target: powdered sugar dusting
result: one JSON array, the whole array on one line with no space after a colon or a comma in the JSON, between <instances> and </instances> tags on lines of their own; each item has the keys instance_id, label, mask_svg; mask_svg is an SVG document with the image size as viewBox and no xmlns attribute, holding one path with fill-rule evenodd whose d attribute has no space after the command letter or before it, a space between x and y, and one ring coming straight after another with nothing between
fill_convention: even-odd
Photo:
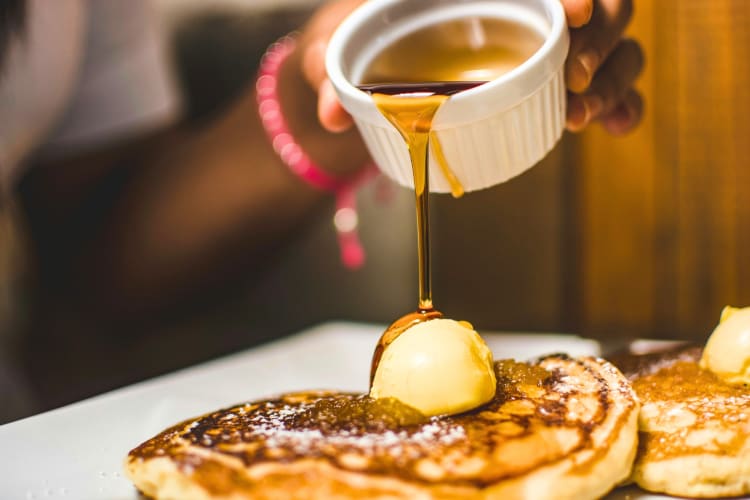
<instances>
[{"instance_id":1,"label":"powdered sugar dusting","mask_svg":"<svg viewBox=\"0 0 750 500\"><path fill-rule=\"evenodd\" d=\"M186 429L183 437L194 446L216 449L240 458L247 463L268 459L292 459L296 457L325 457L340 462L343 455L345 463L358 464L367 463L372 466L404 466L412 461L431 456L437 449L444 450L455 446L465 447L468 441L466 428L451 419L418 417L419 421L414 421L414 409L386 407L367 397L350 395L298 398L293 395L281 399L241 406L207 415Z\"/></svg>"},{"instance_id":2,"label":"powdered sugar dusting","mask_svg":"<svg viewBox=\"0 0 750 500\"><path fill-rule=\"evenodd\" d=\"M280 448L287 449L298 455L309 455L321 450L332 447L341 450L354 450L369 455L378 455L382 454L397 455L407 448L432 448L438 443L443 446L450 446L466 439L466 432L462 426L446 425L438 419L431 419L428 423L404 429L384 429L377 424L370 429L365 426L344 424L340 426L303 427L297 426L300 415L310 408L306 405L290 405L286 404L275 408L266 408L266 412L255 412L245 421L248 429L242 435L242 441L262 441L264 448Z\"/></svg>"},{"instance_id":3,"label":"powdered sugar dusting","mask_svg":"<svg viewBox=\"0 0 750 500\"><path fill-rule=\"evenodd\" d=\"M368 396L333 392L307 392L287 394L275 399L253 402L217 411L173 427L131 452L133 458L143 460L156 456L156 450L165 450L167 455L179 464L197 466L204 461L251 468L308 461L325 462L342 469L397 476L431 482L468 481L487 484L518 471L518 465L508 461L506 453L498 454L514 441L544 448L545 442L532 439L542 428L547 433L559 430L566 436L573 436L569 429L575 429L580 442L609 414L610 395L621 404L634 404L627 394L612 390L607 378L623 382L621 375L614 369L601 370L604 363L594 358L579 363L566 357L548 357L539 365L499 362L496 367L498 390L496 397L481 408L459 415L428 418L397 400L373 399ZM531 468L560 458L565 451L553 446L526 466Z\"/></svg>"}]
</instances>

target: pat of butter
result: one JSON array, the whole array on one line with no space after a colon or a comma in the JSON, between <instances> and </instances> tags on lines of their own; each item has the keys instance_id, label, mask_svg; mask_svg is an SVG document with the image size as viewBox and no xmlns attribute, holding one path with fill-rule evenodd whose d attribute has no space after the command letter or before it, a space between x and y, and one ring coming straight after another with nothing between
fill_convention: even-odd
<instances>
[{"instance_id":1,"label":"pat of butter","mask_svg":"<svg viewBox=\"0 0 750 500\"><path fill-rule=\"evenodd\" d=\"M707 342L700 362L700 366L711 371L728 383L735 385L750 384L750 307L738 308L726 306L722 312L720 321Z\"/></svg>"},{"instance_id":2,"label":"pat of butter","mask_svg":"<svg viewBox=\"0 0 750 500\"><path fill-rule=\"evenodd\" d=\"M492 399L497 388L492 353L484 341L469 323L440 318L419 323L404 332L385 349L374 377L370 395L374 398L393 397L429 416L461 413L475 408Z\"/></svg>"}]
</instances>

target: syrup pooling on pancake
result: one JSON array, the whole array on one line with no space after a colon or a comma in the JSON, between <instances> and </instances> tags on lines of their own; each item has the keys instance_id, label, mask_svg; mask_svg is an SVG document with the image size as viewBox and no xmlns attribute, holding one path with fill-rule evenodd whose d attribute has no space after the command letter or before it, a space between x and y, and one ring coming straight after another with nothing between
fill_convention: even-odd
<instances>
[{"instance_id":1,"label":"syrup pooling on pancake","mask_svg":"<svg viewBox=\"0 0 750 500\"><path fill-rule=\"evenodd\" d=\"M641 448L652 454L650 458L661 459L693 453L700 454L708 452L736 453L750 432L750 390L730 385L708 370L700 368L698 363L702 350L698 347L685 347L662 354L651 354L641 360L640 369L634 372L626 372L643 404L641 421L642 439ZM742 436L722 432L716 422L720 422L741 432ZM691 438L686 440L686 433L703 429L708 431ZM736 437L742 437L742 442L734 442Z\"/></svg>"},{"instance_id":2,"label":"syrup pooling on pancake","mask_svg":"<svg viewBox=\"0 0 750 500\"><path fill-rule=\"evenodd\" d=\"M452 417L428 418L394 400L376 400L360 395L332 393L304 393L287 395L278 399L244 404L177 425L132 451L129 457L130 465L161 457L168 457L183 473L193 475L199 482L218 462L241 469L273 462L289 463L307 459L322 459L339 469L398 477L411 481L482 487L503 479L518 476L559 460L591 445L592 435L611 412L623 410L623 403L613 404L612 399L630 395L628 386L610 386L597 371L603 369L599 361L550 357L537 365L502 360L496 366L498 389L495 398L480 409ZM624 406L636 407L631 395ZM616 372L610 365L604 368Z\"/></svg>"},{"instance_id":3,"label":"syrup pooling on pancake","mask_svg":"<svg viewBox=\"0 0 750 500\"><path fill-rule=\"evenodd\" d=\"M633 480L644 489L679 496L712 498L750 494L750 392L747 388L731 385L711 371L698 365L702 355L702 347L688 345L669 350L641 355L626 355L615 361L630 380L642 404L639 419L639 448L633 471Z\"/></svg>"}]
</instances>

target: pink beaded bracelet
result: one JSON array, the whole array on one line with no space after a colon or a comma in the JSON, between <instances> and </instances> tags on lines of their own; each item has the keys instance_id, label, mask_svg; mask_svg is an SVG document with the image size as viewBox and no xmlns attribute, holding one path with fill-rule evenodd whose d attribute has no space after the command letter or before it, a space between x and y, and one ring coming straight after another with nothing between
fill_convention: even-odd
<instances>
[{"instance_id":1,"label":"pink beaded bracelet","mask_svg":"<svg viewBox=\"0 0 750 500\"><path fill-rule=\"evenodd\" d=\"M256 85L259 114L266 133L274 149L284 164L298 177L309 185L317 189L334 193L336 197L336 211L334 219L343 264L352 270L363 266L365 254L358 235L358 216L356 204L356 190L377 174L378 169L371 161L355 175L344 178L334 176L325 171L313 161L296 141L283 115L278 90L278 79L281 66L286 57L292 53L296 45L295 38L289 34L272 44L262 58Z\"/></svg>"}]
</instances>

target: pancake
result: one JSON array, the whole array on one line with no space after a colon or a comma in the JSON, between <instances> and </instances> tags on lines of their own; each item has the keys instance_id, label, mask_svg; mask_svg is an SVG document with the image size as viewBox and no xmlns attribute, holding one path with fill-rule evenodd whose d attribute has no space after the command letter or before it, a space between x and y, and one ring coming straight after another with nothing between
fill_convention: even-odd
<instances>
[{"instance_id":1,"label":"pancake","mask_svg":"<svg viewBox=\"0 0 750 500\"><path fill-rule=\"evenodd\" d=\"M636 448L638 403L627 380L610 363L594 358L573 359L556 355L531 364L503 361L496 363L498 390L494 400L476 410L456 416L426 418L413 409L391 399L374 400L366 396L331 392L308 392L288 394L273 399L242 404L179 423L132 450L125 461L126 473L142 493L155 499L341 499L350 498L433 499L474 498L584 499L601 497L628 476Z\"/></svg>"},{"instance_id":2,"label":"pancake","mask_svg":"<svg viewBox=\"0 0 750 500\"><path fill-rule=\"evenodd\" d=\"M677 496L711 498L750 494L750 388L729 386L709 371L698 366L702 351L701 347L685 346L670 351L634 356L614 357L613 361L631 381L642 405L639 417L639 447L632 478L643 489Z\"/></svg>"}]
</instances>

